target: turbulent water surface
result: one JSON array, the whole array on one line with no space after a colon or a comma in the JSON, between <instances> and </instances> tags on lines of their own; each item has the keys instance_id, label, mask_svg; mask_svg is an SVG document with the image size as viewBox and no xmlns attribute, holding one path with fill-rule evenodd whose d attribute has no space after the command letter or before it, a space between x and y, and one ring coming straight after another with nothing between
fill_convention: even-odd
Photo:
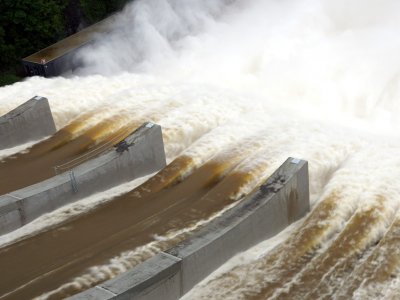
<instances>
[{"instance_id":1,"label":"turbulent water surface","mask_svg":"<svg viewBox=\"0 0 400 300\"><path fill-rule=\"evenodd\" d=\"M66 167L85 153L100 153L124 138L144 121L156 122L162 126L168 166L155 175L128 183L47 214L15 232L0 237L0 264L5 271L0 276L0 299L22 299L34 297L56 299L71 295L117 275L161 251L177 244L205 223L239 201L267 178L288 156L309 160L312 212L276 237L264 242L234 258L187 294L187 299L397 299L400 289L400 210L400 142L399 137L400 53L400 3L395 0L346 1L342 0L235 0L135 0L117 16L112 32L102 36L78 54L84 65L73 74L50 79L35 77L0 89L0 113L5 113L35 95L48 97L59 132L47 139L0 152L0 195L54 176L54 167Z\"/></svg>"}]
</instances>

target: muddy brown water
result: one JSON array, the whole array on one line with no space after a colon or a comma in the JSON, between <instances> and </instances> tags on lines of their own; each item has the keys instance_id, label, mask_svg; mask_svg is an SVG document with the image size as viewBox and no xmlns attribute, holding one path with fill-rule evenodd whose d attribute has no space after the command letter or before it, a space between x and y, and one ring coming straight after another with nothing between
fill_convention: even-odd
<instances>
[{"instance_id":1,"label":"muddy brown water","mask_svg":"<svg viewBox=\"0 0 400 300\"><path fill-rule=\"evenodd\" d=\"M210 161L195 171L188 177L178 184L180 176L186 172L193 163L190 158L180 157L157 175L138 188L109 202L86 214L69 220L46 231L6 247L0 250L0 265L9 272L0 281L1 299L23 299L33 297L54 289L83 273L89 267L103 263L125 251L152 242L154 234L163 235L172 230L183 228L202 218L215 213L229 202L229 198L236 190L238 185L247 181L246 176L238 173L225 177L227 173L240 162L242 157L226 161ZM55 294L54 298L62 298L66 294Z\"/></svg>"},{"instance_id":2,"label":"muddy brown water","mask_svg":"<svg viewBox=\"0 0 400 300\"><path fill-rule=\"evenodd\" d=\"M115 144L127 137L137 126L137 124L129 124L110 131L114 125L111 120L105 120L82 134L76 137L70 131L71 127L59 131L51 137L33 146L28 150L9 157L0 162L0 195L8 193L45 180L56 175L55 167L68 162L94 149L99 149L103 150L99 154L111 148Z\"/></svg>"}]
</instances>

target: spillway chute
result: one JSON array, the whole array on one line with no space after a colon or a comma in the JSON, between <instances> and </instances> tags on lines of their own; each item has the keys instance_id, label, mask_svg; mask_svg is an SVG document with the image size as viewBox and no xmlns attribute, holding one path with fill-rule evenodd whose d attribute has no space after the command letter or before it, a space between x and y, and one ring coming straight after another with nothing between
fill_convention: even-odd
<instances>
[{"instance_id":1,"label":"spillway chute","mask_svg":"<svg viewBox=\"0 0 400 300\"><path fill-rule=\"evenodd\" d=\"M3 234L20 227L35 219L45 213L77 200L88 196L96 192L103 191L114 186L157 171L166 165L161 129L160 125L146 123L137 129L125 139L130 146L124 153L118 153L113 147L101 155L90 157L85 160L78 160L68 165L58 169L59 174L39 183L14 191L9 192L5 195L0 196L0 233Z\"/></svg>"},{"instance_id":2,"label":"spillway chute","mask_svg":"<svg viewBox=\"0 0 400 300\"><path fill-rule=\"evenodd\" d=\"M187 292L198 282L235 254L264 239L274 235L287 226L300 218L309 211L308 171L307 162L293 158L289 158L269 179L244 200L201 228L193 235L172 248L162 252L133 269L111 280L82 293L70 298L75 300L92 298L101 299L117 299L121 297L140 299L166 299L170 300L177 299Z\"/></svg>"}]
</instances>

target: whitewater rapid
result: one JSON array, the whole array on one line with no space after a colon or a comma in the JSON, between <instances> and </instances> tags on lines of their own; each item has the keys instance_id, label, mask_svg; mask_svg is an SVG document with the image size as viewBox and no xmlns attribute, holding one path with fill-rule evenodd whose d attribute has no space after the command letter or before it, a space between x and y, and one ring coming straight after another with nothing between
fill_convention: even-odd
<instances>
[{"instance_id":1,"label":"whitewater rapid","mask_svg":"<svg viewBox=\"0 0 400 300\"><path fill-rule=\"evenodd\" d=\"M341 0L257 1L137 0L122 11L116 21L114 33L99 37L98 42L79 53L86 63L77 73L50 79L34 77L0 89L0 115L36 95L48 97L58 130L86 112L93 112L93 124L113 115L123 118L145 119L162 125L168 163L183 154L192 158L195 166L200 166L216 155L229 155L235 147L249 150L248 157L240 167L245 174L261 168L256 177L260 181L266 178L289 156L309 160L311 203L313 211L305 220L297 222L278 237L263 243L235 258L195 288L186 298L239 299L285 298L289 292L300 298L346 297L347 291L358 299L373 298L394 299L399 287L400 262L395 249L399 242L390 236L397 229L400 186L399 102L400 92L400 39L398 35L400 3L394 0L345 1ZM0 242L4 245L88 210L139 185L139 180L60 209L44 216L23 228L0 238ZM151 245L122 254L107 265L91 269L88 276L77 280L77 284L96 276L97 270L113 276L139 261L136 257L158 247L156 241ZM19 151L23 147L0 151L0 158ZM253 181L240 192L247 194L257 183ZM354 272L341 268L340 264L353 266ZM384 261L391 261L392 269L385 265ZM315 269L322 270L316 276Z\"/></svg>"}]
</instances>

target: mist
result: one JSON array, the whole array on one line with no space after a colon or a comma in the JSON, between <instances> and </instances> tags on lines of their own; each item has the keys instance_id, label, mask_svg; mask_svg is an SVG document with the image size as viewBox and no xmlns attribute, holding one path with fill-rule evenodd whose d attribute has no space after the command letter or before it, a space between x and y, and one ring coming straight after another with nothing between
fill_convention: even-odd
<instances>
[{"instance_id":1,"label":"mist","mask_svg":"<svg viewBox=\"0 0 400 300\"><path fill-rule=\"evenodd\" d=\"M377 192L386 199L382 223L364 238L374 245L381 238L399 207L400 184L398 180L399 153L400 73L400 2L393 0L344 1L338 0L135 0L117 14L110 32L97 37L95 42L80 51L77 58L84 63L74 74L49 79L36 77L0 89L0 112L6 112L37 94L49 98L57 128L61 128L83 112L105 110L96 116L99 120L112 113L139 118L143 117L162 126L168 163L181 154L192 156L199 165L221 151L229 152L229 145L245 141L252 144L259 158L247 161L249 168L260 164L270 166L259 176L267 178L289 155L309 160L311 203L314 208L334 190L342 191L345 196L339 202L337 212L332 221L318 220L331 225L318 251L324 251L356 211L369 206ZM69 217L69 210L76 212L85 211L105 200L103 195L94 195L86 205L74 204L37 220L32 226L5 237L8 242ZM254 248L230 265L223 267L224 272L239 265L237 278L252 268L246 261L258 261ZM209 299L214 291L203 284L195 292ZM221 289L221 299L230 294L234 300L238 292L227 283L227 292ZM280 242L298 229L300 222L281 235ZM127 191L127 186L114 188L116 194ZM263 245L263 255L273 247ZM247 290L247 281L238 288ZM227 279L222 276L215 286ZM1 158L10 152L0 152ZM10 151L21 151L22 147Z\"/></svg>"},{"instance_id":2,"label":"mist","mask_svg":"<svg viewBox=\"0 0 400 300\"><path fill-rule=\"evenodd\" d=\"M80 70L80 74L98 74L113 76L125 72L150 75L176 82L189 82L210 84L260 95L267 101L314 110L345 113L358 118L366 119L383 128L397 127L400 65L400 38L397 33L400 23L398 16L399 3L393 0L377 1L319 1L313 0L291 1L182 1L153 0L149 1L135 1L127 6L119 15L114 25L114 31L104 36L98 36L97 43L80 53L86 65Z\"/></svg>"}]
</instances>

